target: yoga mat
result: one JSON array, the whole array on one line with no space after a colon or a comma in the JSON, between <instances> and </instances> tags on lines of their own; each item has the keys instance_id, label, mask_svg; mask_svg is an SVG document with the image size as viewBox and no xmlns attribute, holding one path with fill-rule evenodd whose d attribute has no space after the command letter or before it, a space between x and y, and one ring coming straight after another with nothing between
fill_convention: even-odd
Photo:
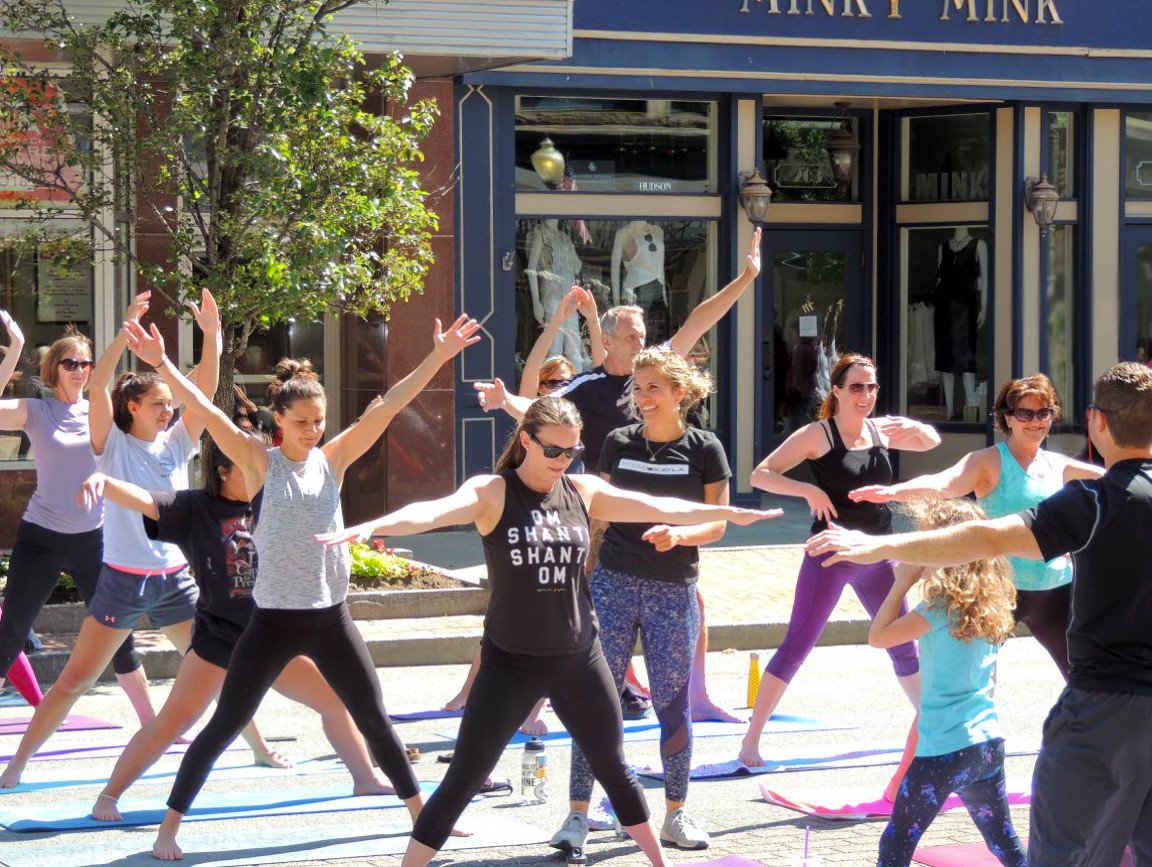
<instances>
[{"instance_id":1,"label":"yoga mat","mask_svg":"<svg viewBox=\"0 0 1152 867\"><path fill-rule=\"evenodd\" d=\"M727 756L701 756L699 763L692 766L690 779L714 779L785 772L856 768L898 764L903 751L903 744L880 747L865 744L847 745L840 744L782 749L776 745L765 758L766 765L751 767ZM663 779L664 775L660 759L654 758L636 767L637 774L654 779ZM1037 755L1038 743L1022 743L1017 748L1008 750L1005 755L1014 756Z\"/></svg>"},{"instance_id":2,"label":"yoga mat","mask_svg":"<svg viewBox=\"0 0 1152 867\"><path fill-rule=\"evenodd\" d=\"M426 709L422 710L389 711L388 715L392 721L405 721L430 720L462 717L463 710Z\"/></svg>"},{"instance_id":3,"label":"yoga mat","mask_svg":"<svg viewBox=\"0 0 1152 867\"><path fill-rule=\"evenodd\" d=\"M880 797L876 797L876 788L855 788L812 790L796 790L787 794L772 789L763 782L758 785L762 796L766 802L791 809L804 814L833 819L856 820L891 817L893 804ZM1008 802L1010 806L1026 806L1030 804L1030 781L1018 781L1008 780ZM941 813L965 808L960 798L952 793L944 803Z\"/></svg>"},{"instance_id":4,"label":"yoga mat","mask_svg":"<svg viewBox=\"0 0 1152 867\"><path fill-rule=\"evenodd\" d=\"M58 727L56 731L82 731L120 729L119 725L92 717L80 714L67 716L62 724ZM9 735L23 735L31 721L31 717L24 716L0 720L0 736Z\"/></svg>"},{"instance_id":5,"label":"yoga mat","mask_svg":"<svg viewBox=\"0 0 1152 867\"><path fill-rule=\"evenodd\" d=\"M82 772L72 767L51 771L35 769L26 770L19 785L9 789L0 789L0 801L5 795L47 790L59 790L92 787L103 787L111 774L112 765L100 770L85 768ZM209 779L230 781L276 777L286 778L331 773L346 773L346 768L342 763L332 760L307 760L297 763L294 768L283 769L254 765L250 763L240 764L227 763L214 766ZM137 782L142 783L174 780L176 770L152 771L141 776Z\"/></svg>"},{"instance_id":6,"label":"yoga mat","mask_svg":"<svg viewBox=\"0 0 1152 867\"><path fill-rule=\"evenodd\" d=\"M126 747L127 743L113 743L111 744L74 745L53 750L42 750L34 755L30 761L73 761L83 759L117 759ZM188 744L175 743L165 751L166 755L182 754L187 751ZM225 749L230 750L245 750L249 749L243 740L239 739ZM5 763L11 760L12 754L0 755L0 763Z\"/></svg>"},{"instance_id":7,"label":"yoga mat","mask_svg":"<svg viewBox=\"0 0 1152 867\"><path fill-rule=\"evenodd\" d=\"M790 715L773 715L765 728L765 733L806 732L843 729L851 726L838 726L816 718ZM654 716L638 720L623 720L624 742L648 741L658 740L660 736L660 722ZM742 736L747 730L747 722L729 723L725 722L707 721L693 723L693 737ZM571 736L557 721L556 726L540 739L558 745L572 745ZM509 742L509 746L520 746L531 737L517 732ZM456 740L458 727L456 731L439 731L436 735L451 740Z\"/></svg>"},{"instance_id":8,"label":"yoga mat","mask_svg":"<svg viewBox=\"0 0 1152 867\"><path fill-rule=\"evenodd\" d=\"M15 690L4 689L0 691L0 707L28 707L28 702Z\"/></svg>"},{"instance_id":9,"label":"yoga mat","mask_svg":"<svg viewBox=\"0 0 1152 867\"><path fill-rule=\"evenodd\" d=\"M762 863L737 855L730 855L707 861L697 862L693 861L689 867L766 867Z\"/></svg>"},{"instance_id":10,"label":"yoga mat","mask_svg":"<svg viewBox=\"0 0 1152 867\"><path fill-rule=\"evenodd\" d=\"M307 787L282 786L272 790L201 794L183 821L187 822L220 819L249 818L264 816L338 812L403 806L403 802L394 795L352 797L349 783L341 786ZM161 798L126 799L120 801L119 809L124 818L120 823L100 822L90 817L91 801L21 806L0 809L0 826L18 832L126 827L137 825L159 825L168 809ZM436 783L421 783L422 790L427 794L435 790Z\"/></svg>"},{"instance_id":11,"label":"yoga mat","mask_svg":"<svg viewBox=\"0 0 1152 867\"><path fill-rule=\"evenodd\" d=\"M358 826L287 827L273 830L224 833L193 828L183 829L178 840L184 851L184 859L177 863L191 867L238 867L307 861L314 862L392 856L403 853L410 839L411 823L406 816L372 816L370 827ZM10 867L76 867L77 863L93 867L156 867L160 862L151 857L152 834L104 834L97 845L68 842L68 835L37 841L34 846L25 841L0 844L0 862ZM474 832L472 837L449 838L443 851L540 845L547 841L551 834L506 817L484 815L483 821L469 826L466 818L461 822ZM749 861L729 867L760 867Z\"/></svg>"},{"instance_id":12,"label":"yoga mat","mask_svg":"<svg viewBox=\"0 0 1152 867\"><path fill-rule=\"evenodd\" d=\"M916 848L913 857L915 862L930 867L999 867L1000 863L991 853L983 842L978 843L948 845ZM1126 851L1120 867L1135 867L1130 851Z\"/></svg>"}]
</instances>

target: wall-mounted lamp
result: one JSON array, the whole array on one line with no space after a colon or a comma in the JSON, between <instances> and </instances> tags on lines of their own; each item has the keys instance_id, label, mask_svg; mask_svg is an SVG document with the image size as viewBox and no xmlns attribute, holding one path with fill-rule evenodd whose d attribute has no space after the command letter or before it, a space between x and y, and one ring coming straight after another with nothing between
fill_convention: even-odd
<instances>
[{"instance_id":1,"label":"wall-mounted lamp","mask_svg":"<svg viewBox=\"0 0 1152 867\"><path fill-rule=\"evenodd\" d=\"M549 189L557 189L563 180L565 172L565 159L550 138L546 136L538 148L531 156L531 161L535 171Z\"/></svg>"},{"instance_id":2,"label":"wall-mounted lamp","mask_svg":"<svg viewBox=\"0 0 1152 867\"><path fill-rule=\"evenodd\" d=\"M1041 239L1046 235L1055 218L1057 207L1060 200L1059 193L1049 181L1046 174L1042 174L1039 181L1034 178L1026 178L1024 184L1024 200L1026 208L1032 215L1040 231Z\"/></svg>"},{"instance_id":3,"label":"wall-mounted lamp","mask_svg":"<svg viewBox=\"0 0 1152 867\"><path fill-rule=\"evenodd\" d=\"M738 177L740 182L739 191L739 200L750 222L758 225L766 221L772 194L771 189L760 174L758 165L750 172L741 172Z\"/></svg>"},{"instance_id":4,"label":"wall-mounted lamp","mask_svg":"<svg viewBox=\"0 0 1152 867\"><path fill-rule=\"evenodd\" d=\"M835 181L842 192L848 192L855 175L856 160L860 147L846 110L851 106L851 102L836 102L835 105L843 117L840 126L829 135L826 148L832 173Z\"/></svg>"}]
</instances>

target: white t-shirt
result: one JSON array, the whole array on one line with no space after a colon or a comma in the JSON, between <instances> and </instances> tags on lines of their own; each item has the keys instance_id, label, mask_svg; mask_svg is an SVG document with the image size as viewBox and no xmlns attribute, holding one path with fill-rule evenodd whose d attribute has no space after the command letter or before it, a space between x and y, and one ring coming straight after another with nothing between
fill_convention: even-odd
<instances>
[{"instance_id":1,"label":"white t-shirt","mask_svg":"<svg viewBox=\"0 0 1152 867\"><path fill-rule=\"evenodd\" d=\"M182 419L176 425L158 435L154 441L147 442L124 432L112 424L103 453L96 457L97 468L108 476L130 482L148 490L172 491L187 489L189 485L188 463L198 452L199 444L190 438ZM104 536L104 562L115 567L134 570L167 571L185 564L187 560L176 545L149 541L145 532L142 516L136 511L125 509L107 500L105 507Z\"/></svg>"}]
</instances>

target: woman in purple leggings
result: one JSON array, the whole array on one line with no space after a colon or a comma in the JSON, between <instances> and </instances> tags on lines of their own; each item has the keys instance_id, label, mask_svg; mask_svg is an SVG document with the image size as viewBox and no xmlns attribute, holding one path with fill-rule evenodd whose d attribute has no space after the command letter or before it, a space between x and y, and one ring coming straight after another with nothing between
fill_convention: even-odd
<instances>
[{"instance_id":1,"label":"woman in purple leggings","mask_svg":"<svg viewBox=\"0 0 1152 867\"><path fill-rule=\"evenodd\" d=\"M940 438L932 426L894 415L871 420L879 390L874 362L862 355L850 353L841 356L830 374L831 388L820 409L820 419L795 431L752 472L751 485L767 492L804 498L813 516L812 534L825 530L830 519L847 528L878 534L890 532L892 514L884 504L852 502L847 493L865 484L888 484L892 476L889 449L925 451L939 444ZM843 564L823 568L824 557L805 555L799 572L793 608L785 640L766 667L739 759L749 767L765 764L759 752L759 736L795 674L815 644L846 585L851 585L870 615L875 615L893 585L894 575L890 561L867 566ZM913 641L888 649L898 680L915 708L919 706L919 665ZM816 481L807 483L783 475L805 460Z\"/></svg>"}]
</instances>

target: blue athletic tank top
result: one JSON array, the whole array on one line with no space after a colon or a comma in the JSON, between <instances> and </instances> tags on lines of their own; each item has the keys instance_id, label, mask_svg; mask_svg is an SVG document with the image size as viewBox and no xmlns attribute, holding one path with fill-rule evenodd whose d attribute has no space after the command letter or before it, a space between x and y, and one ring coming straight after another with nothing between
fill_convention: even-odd
<instances>
[{"instance_id":1,"label":"blue athletic tank top","mask_svg":"<svg viewBox=\"0 0 1152 867\"><path fill-rule=\"evenodd\" d=\"M1025 472L1004 441L997 445L1000 459L1000 475L998 484L988 495L976 500L990 518L996 518L1030 509L1063 487L1063 474L1052 463L1044 450L1040 451L1037 460L1043 460L1046 471L1043 476L1034 476ZM1067 557L1061 556L1047 562L1017 558L1008 558L1013 570L1015 584L1019 590L1038 591L1054 589L1072 582L1071 564Z\"/></svg>"}]
</instances>

